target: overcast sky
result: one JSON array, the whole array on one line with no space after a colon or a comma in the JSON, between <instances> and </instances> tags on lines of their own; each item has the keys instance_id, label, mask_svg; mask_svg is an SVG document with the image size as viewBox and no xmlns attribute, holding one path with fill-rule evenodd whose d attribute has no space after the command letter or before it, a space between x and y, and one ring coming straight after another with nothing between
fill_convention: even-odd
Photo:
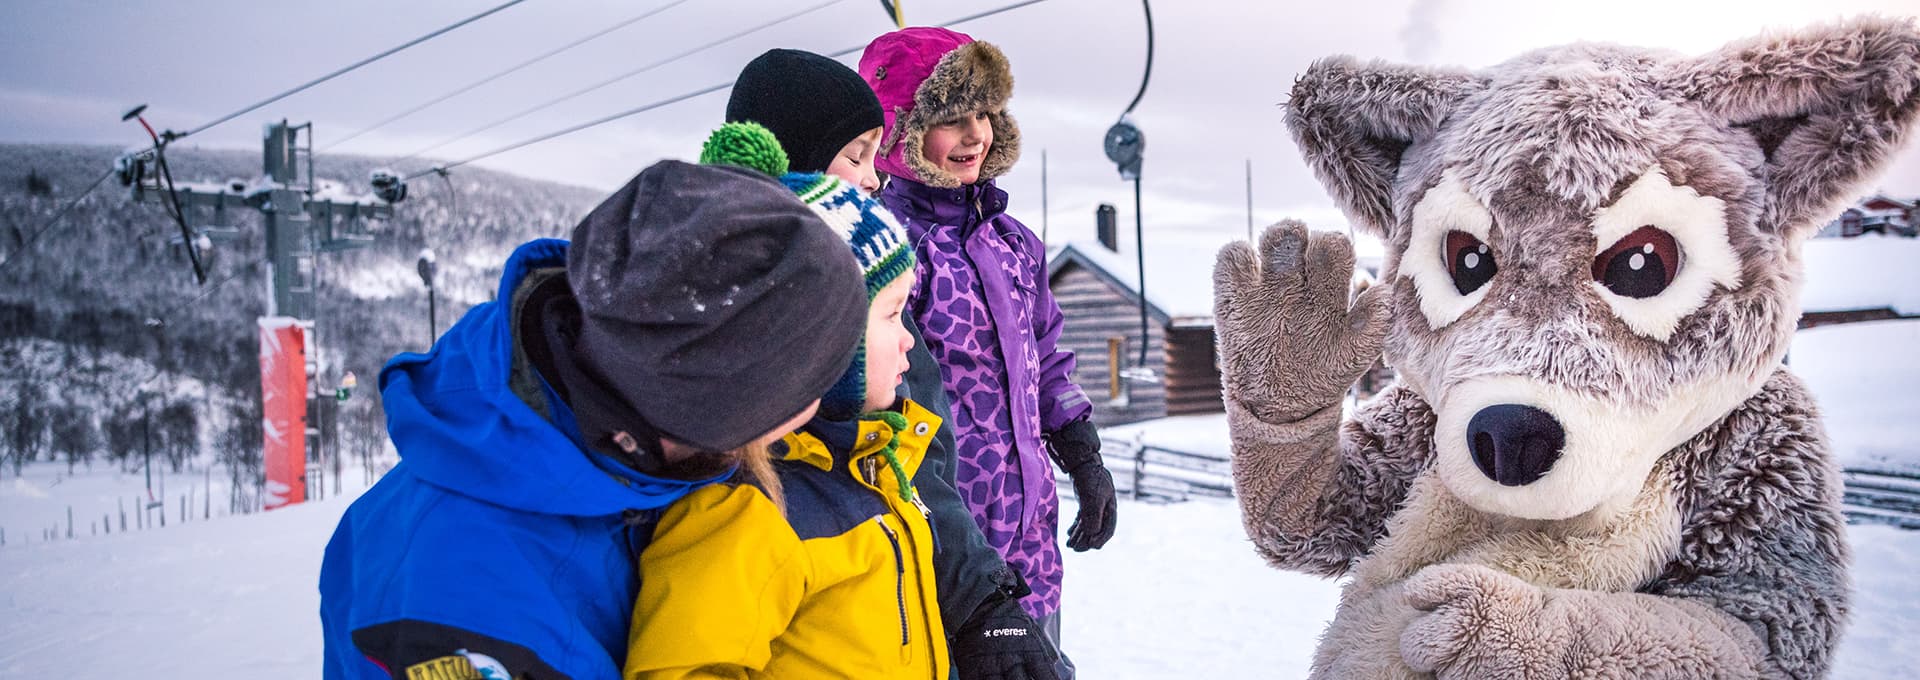
<instances>
[{"instance_id":1,"label":"overcast sky","mask_svg":"<svg viewBox=\"0 0 1920 680\"><path fill-rule=\"evenodd\" d=\"M1151 85L1134 116L1148 138L1144 193L1147 239L1220 241L1247 230L1245 162L1252 160L1255 223L1297 216L1322 229L1346 224L1300 159L1283 127L1278 106L1297 74L1316 58L1336 54L1431 64L1486 67L1533 48L1582 40L1647 45L1696 54L1749 34L1863 13L1920 15L1914 0L1615 0L1604 3L1340 0L1320 3L1163 0L1153 5L1157 40ZM155 127L189 129L496 4L501 0L330 0L326 2L7 0L0 16L0 141L141 144L145 134L118 116L131 105L145 102ZM1138 88L1146 49L1141 4L1130 0L1052 0L957 27L1006 50L1018 79L1011 109L1023 125L1023 161L1001 184L1013 194L1012 213L1055 240L1090 237L1095 205L1112 202L1126 227L1133 223L1131 190L1101 153L1100 139ZM670 0L531 0L181 142L206 147L258 149L260 126L270 120L313 121L319 148L372 123ZM825 0L694 0L342 145L339 152L400 156L568 92ZM785 23L741 38L445 147L431 155L458 160L557 129L732 79L747 60L773 46L829 52L862 44L892 27L873 0L845 0ZM608 190L658 158L689 158L721 118L727 94L720 91L479 162L486 167ZM909 23L936 24L1012 0L902 0ZM1920 145L1910 145L1877 185L1900 195L1920 195ZM1041 215L1041 151L1048 156L1048 220Z\"/></svg>"}]
</instances>

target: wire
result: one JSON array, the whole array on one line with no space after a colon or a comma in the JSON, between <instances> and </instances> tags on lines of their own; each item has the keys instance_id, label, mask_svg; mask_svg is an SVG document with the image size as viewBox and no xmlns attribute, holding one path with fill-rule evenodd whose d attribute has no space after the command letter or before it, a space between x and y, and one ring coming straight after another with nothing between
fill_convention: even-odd
<instances>
[{"instance_id":1,"label":"wire","mask_svg":"<svg viewBox=\"0 0 1920 680\"><path fill-rule=\"evenodd\" d=\"M545 102L446 139L415 151L401 158L400 161L411 160L452 143L459 141L608 86L755 32L766 29L816 11L841 3L846 0L829 0L821 3L703 44L694 48L654 62Z\"/></svg>"},{"instance_id":2,"label":"wire","mask_svg":"<svg viewBox=\"0 0 1920 680\"><path fill-rule=\"evenodd\" d=\"M556 131L501 147L447 164L436 166L407 175L405 179L410 180L430 174L444 174L447 170L489 157L614 121L626 117L664 106L725 89L734 85L734 80L655 102Z\"/></svg>"},{"instance_id":3,"label":"wire","mask_svg":"<svg viewBox=\"0 0 1920 680\"><path fill-rule=\"evenodd\" d=\"M467 18L342 68L259 102L182 133L167 132L168 141L180 139L206 130L352 71L396 53L525 1L521 0L511 0L493 8Z\"/></svg>"},{"instance_id":4,"label":"wire","mask_svg":"<svg viewBox=\"0 0 1920 680\"><path fill-rule=\"evenodd\" d=\"M669 98L657 101L563 129L445 164L436 166L407 175L404 179L410 180L430 174L439 173L496 155L576 132L682 101L729 88L736 82L731 80ZM941 23L941 27L949 27L1040 3L1047 0L1025 0ZM832 58L837 58L864 49L865 44L850 47L824 55Z\"/></svg>"},{"instance_id":5,"label":"wire","mask_svg":"<svg viewBox=\"0 0 1920 680\"><path fill-rule=\"evenodd\" d=\"M157 166L165 185L167 204L171 209L169 213L179 227L182 243L187 252L198 284L206 284L206 275L198 254L198 249L194 242L192 231L187 222L185 211L179 201L178 194L165 157L163 145L155 154Z\"/></svg>"},{"instance_id":6,"label":"wire","mask_svg":"<svg viewBox=\"0 0 1920 680\"><path fill-rule=\"evenodd\" d=\"M690 0L674 0L666 4L575 40L565 45L532 58L413 107L347 135L321 148L320 152L325 153L365 134L516 72L534 64L567 51L685 3Z\"/></svg>"},{"instance_id":7,"label":"wire","mask_svg":"<svg viewBox=\"0 0 1920 680\"><path fill-rule=\"evenodd\" d=\"M113 174L114 170L109 169L94 181L88 188L72 199L41 227L23 241L19 247L4 260L0 260L0 268L14 260L17 254L29 251L33 243L42 235L57 225L68 212Z\"/></svg>"},{"instance_id":8,"label":"wire","mask_svg":"<svg viewBox=\"0 0 1920 680\"><path fill-rule=\"evenodd\" d=\"M1147 33L1146 63L1141 85L1136 95L1125 110L1124 115L1132 112L1139 103L1147 89L1153 63L1154 47L1154 33L1149 0L1142 0Z\"/></svg>"}]
</instances>

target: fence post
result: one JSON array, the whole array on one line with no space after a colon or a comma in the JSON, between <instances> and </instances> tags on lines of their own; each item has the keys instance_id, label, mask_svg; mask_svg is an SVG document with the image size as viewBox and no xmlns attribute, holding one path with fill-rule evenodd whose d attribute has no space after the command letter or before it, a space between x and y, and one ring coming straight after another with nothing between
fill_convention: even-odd
<instances>
[{"instance_id":1,"label":"fence post","mask_svg":"<svg viewBox=\"0 0 1920 680\"><path fill-rule=\"evenodd\" d=\"M211 464L205 469L205 492L203 495L203 519L210 519L211 515Z\"/></svg>"},{"instance_id":2,"label":"fence post","mask_svg":"<svg viewBox=\"0 0 1920 680\"><path fill-rule=\"evenodd\" d=\"M1143 441L1136 441L1134 452L1134 476L1132 490L1132 498L1136 501L1140 499L1144 479L1146 446Z\"/></svg>"},{"instance_id":3,"label":"fence post","mask_svg":"<svg viewBox=\"0 0 1920 680\"><path fill-rule=\"evenodd\" d=\"M104 528L104 533L109 534L110 535L112 531L111 516L110 514L103 513L103 519L102 524Z\"/></svg>"},{"instance_id":4,"label":"fence post","mask_svg":"<svg viewBox=\"0 0 1920 680\"><path fill-rule=\"evenodd\" d=\"M68 525L66 534L69 539L74 538L74 529L73 510L70 504L67 508Z\"/></svg>"},{"instance_id":5,"label":"fence post","mask_svg":"<svg viewBox=\"0 0 1920 680\"><path fill-rule=\"evenodd\" d=\"M127 518L124 506L124 499L116 499L118 507L121 530L123 533L127 531Z\"/></svg>"},{"instance_id":6,"label":"fence post","mask_svg":"<svg viewBox=\"0 0 1920 680\"><path fill-rule=\"evenodd\" d=\"M183 494L179 497L180 503L179 502L180 521L184 524L187 520L187 515L186 511L187 505L187 496Z\"/></svg>"}]
</instances>

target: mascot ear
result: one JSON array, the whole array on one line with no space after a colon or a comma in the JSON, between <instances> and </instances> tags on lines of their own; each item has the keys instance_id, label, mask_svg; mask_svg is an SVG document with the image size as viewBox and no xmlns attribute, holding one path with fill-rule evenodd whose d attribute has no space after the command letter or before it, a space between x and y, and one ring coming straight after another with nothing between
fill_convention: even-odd
<instances>
[{"instance_id":1,"label":"mascot ear","mask_svg":"<svg viewBox=\"0 0 1920 680\"><path fill-rule=\"evenodd\" d=\"M1910 132L1920 106L1920 33L1911 20L1875 17L1761 37L1733 43L1681 66L1678 83L1681 93L1728 126L1746 129L1765 158L1766 207L1759 223L1783 229L1782 236L1805 236L1833 217L1865 181L1876 175Z\"/></svg>"},{"instance_id":2,"label":"mascot ear","mask_svg":"<svg viewBox=\"0 0 1920 680\"><path fill-rule=\"evenodd\" d=\"M1483 81L1463 70L1442 70L1375 62L1362 65L1350 57L1340 56L1316 61L1294 84L1284 118L1305 159L1342 208L1366 232L1383 238L1395 224L1391 188L1402 163L1402 153L1412 144L1431 138L1456 105L1467 95L1484 87Z\"/></svg>"}]
</instances>

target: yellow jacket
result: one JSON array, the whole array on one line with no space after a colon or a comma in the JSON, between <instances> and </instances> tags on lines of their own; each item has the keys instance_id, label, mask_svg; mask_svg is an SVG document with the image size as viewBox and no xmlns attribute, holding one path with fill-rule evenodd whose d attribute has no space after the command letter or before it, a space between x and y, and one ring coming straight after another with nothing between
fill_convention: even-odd
<instances>
[{"instance_id":1,"label":"yellow jacket","mask_svg":"<svg viewBox=\"0 0 1920 680\"><path fill-rule=\"evenodd\" d=\"M641 586L635 608L624 675L631 680L681 678L897 678L912 680L945 680L948 676L948 654L936 596L932 559L936 544L922 504L906 499L882 449L898 434L897 458L911 480L941 419L908 400L902 410L908 424L902 433L880 420L837 423L818 419L783 440L774 466L784 486L788 509L785 517L757 486L720 484L702 488L666 509L640 559Z\"/></svg>"}]
</instances>

